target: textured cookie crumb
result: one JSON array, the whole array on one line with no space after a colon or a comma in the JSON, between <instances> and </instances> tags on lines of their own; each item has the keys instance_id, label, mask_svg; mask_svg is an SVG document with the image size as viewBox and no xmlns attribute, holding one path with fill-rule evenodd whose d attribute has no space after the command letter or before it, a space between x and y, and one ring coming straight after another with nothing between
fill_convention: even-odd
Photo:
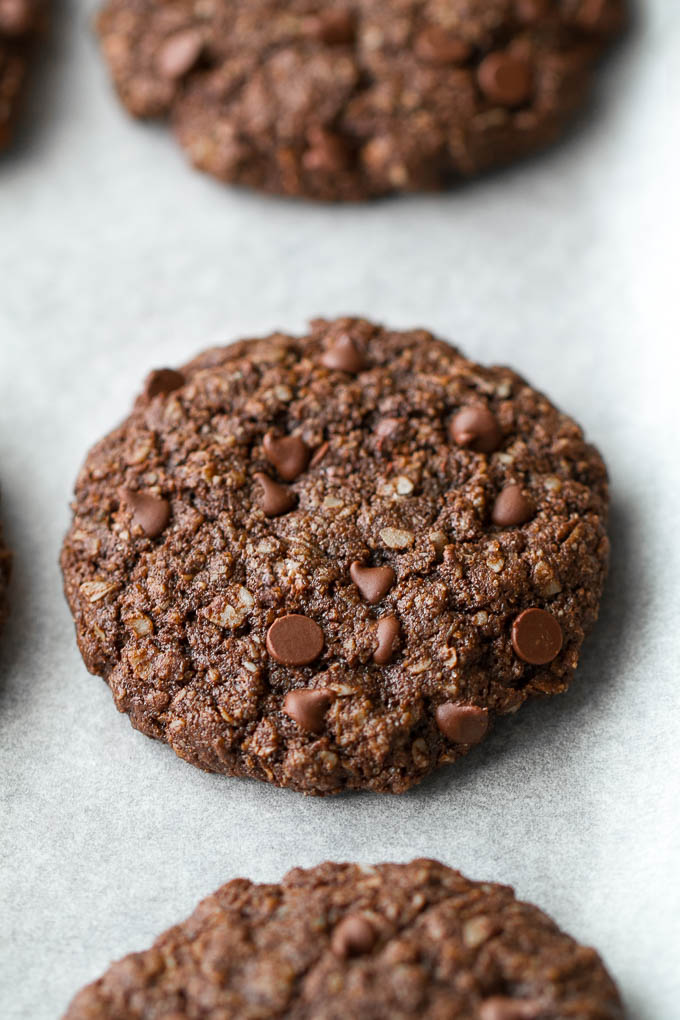
<instances>
[{"instance_id":1,"label":"textured cookie crumb","mask_svg":"<svg viewBox=\"0 0 680 1020\"><path fill-rule=\"evenodd\" d=\"M531 696L564 692L572 678L584 636L596 618L608 560L606 471L598 452L585 442L581 429L511 369L479 367L424 330L393 332L362 319L316 320L304 338L279 334L206 352L160 385L154 372L128 419L92 449L77 480L72 523L61 554L66 593L74 615L78 642L88 669L106 678L117 705L143 733L168 742L180 757L208 771L249 776L309 793L333 793L349 787L400 793L440 765L454 761L485 737L497 716L514 712Z\"/></svg>"},{"instance_id":2,"label":"textured cookie crumb","mask_svg":"<svg viewBox=\"0 0 680 1020\"><path fill-rule=\"evenodd\" d=\"M256 885L242 878L231 881L201 903L189 919L161 935L150 950L128 956L76 996L63 1020L150 1020L162 1017L177 1020L264 1020L275 1017L303 1020L345 1020L358 1017L374 1020L567 1020L623 1020L623 1010L617 990L595 951L579 945L536 907L516 900L510 887L473 881L434 861L416 860L408 864L382 864L369 868L328 862L310 870L294 869L277 885Z\"/></svg>"}]
</instances>

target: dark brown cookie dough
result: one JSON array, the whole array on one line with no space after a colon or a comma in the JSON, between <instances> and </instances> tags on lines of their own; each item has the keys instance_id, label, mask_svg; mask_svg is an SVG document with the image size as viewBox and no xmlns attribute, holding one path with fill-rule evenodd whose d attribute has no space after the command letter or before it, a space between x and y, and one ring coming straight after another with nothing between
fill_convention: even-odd
<instances>
[{"instance_id":1,"label":"dark brown cookie dough","mask_svg":"<svg viewBox=\"0 0 680 1020\"><path fill-rule=\"evenodd\" d=\"M40 0L0 0L0 150L11 141L11 134L22 92L27 69L36 35L42 27L44 7Z\"/></svg>"},{"instance_id":2,"label":"dark brown cookie dough","mask_svg":"<svg viewBox=\"0 0 680 1020\"><path fill-rule=\"evenodd\" d=\"M109 0L98 19L101 42L120 96L130 113L140 117L170 116L179 139L195 165L225 180L272 192L333 200L355 200L397 191L432 190L551 144L584 100L594 60L623 24L625 0L353 0L340 4L306 0L218 0L202 5L183 0Z\"/></svg>"},{"instance_id":3,"label":"dark brown cookie dough","mask_svg":"<svg viewBox=\"0 0 680 1020\"><path fill-rule=\"evenodd\" d=\"M595 951L579 945L538 908L516 900L510 887L473 881L434 861L416 860L408 864L383 864L368 868L350 864L326 863L310 870L294 869L277 885L256 885L244 879L234 880L203 901L188 920L161 935L150 950L129 956L112 966L102 978L78 993L64 1020L190 1020L261 1020L276 1017L298 1020L409 1020L623 1020L623 1010L616 988Z\"/></svg>"},{"instance_id":4,"label":"dark brown cookie dough","mask_svg":"<svg viewBox=\"0 0 680 1020\"><path fill-rule=\"evenodd\" d=\"M86 666L107 680L119 709L129 714L135 728L169 743L180 756L207 770L254 777L307 792L328 793L348 787L400 792L482 740L495 715L515 712L532 695L564 692L571 680L584 636L596 618L608 559L606 471L577 425L508 368L481 368L423 330L396 333L355 318L313 322L309 337L272 336L206 352L161 386L154 372L129 418L91 451L76 484L73 523L61 554L66 590Z\"/></svg>"}]
</instances>

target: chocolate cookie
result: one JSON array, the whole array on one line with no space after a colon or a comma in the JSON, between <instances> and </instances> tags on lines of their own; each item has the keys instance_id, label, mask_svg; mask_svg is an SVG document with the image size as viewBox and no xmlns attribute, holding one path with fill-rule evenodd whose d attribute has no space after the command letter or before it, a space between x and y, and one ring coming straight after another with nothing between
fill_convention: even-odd
<instances>
[{"instance_id":1,"label":"chocolate cookie","mask_svg":"<svg viewBox=\"0 0 680 1020\"><path fill-rule=\"evenodd\" d=\"M608 559L606 471L577 425L508 368L481 368L423 330L396 332L350 318L315 322L303 339L280 334L206 352L180 371L153 372L127 421L92 449L76 484L73 522L61 554L66 594L75 618L78 642L88 669L106 678L118 706L144 734L167 741L180 756L205 770L254 777L307 792L330 793L348 787L401 792L443 763L453 762L483 738L496 715L513 713L532 695L562 693L572 678L584 636L596 617Z\"/></svg>"},{"instance_id":2,"label":"chocolate cookie","mask_svg":"<svg viewBox=\"0 0 680 1020\"><path fill-rule=\"evenodd\" d=\"M36 35L42 26L43 16L43 8L39 0L0 0L0 149L9 143L13 126L22 92L27 68Z\"/></svg>"},{"instance_id":3,"label":"chocolate cookie","mask_svg":"<svg viewBox=\"0 0 680 1020\"><path fill-rule=\"evenodd\" d=\"M579 945L538 908L515 899L512 888L473 881L434 861L416 860L408 864L382 864L367 869L351 864L326 863L310 870L294 869L277 885L256 885L244 879L233 880L202 902L188 920L161 935L150 950L130 955L114 965L102 978L78 993L64 1020L145 1020L157 1017L254 1020L275 1017L303 1020L405 1020L415 1017L425 1020L620 1020L624 1015L618 992L595 950Z\"/></svg>"},{"instance_id":4,"label":"chocolate cookie","mask_svg":"<svg viewBox=\"0 0 680 1020\"><path fill-rule=\"evenodd\" d=\"M118 92L129 111L137 117L171 116L177 136L196 166L222 179L271 192L334 200L356 200L391 192L433 189L514 159L551 143L583 102L594 60L623 23L625 0L399 0L351 0L339 5L311 0L220 0L199 6L186 0L109 0L99 17L99 34Z\"/></svg>"}]
</instances>

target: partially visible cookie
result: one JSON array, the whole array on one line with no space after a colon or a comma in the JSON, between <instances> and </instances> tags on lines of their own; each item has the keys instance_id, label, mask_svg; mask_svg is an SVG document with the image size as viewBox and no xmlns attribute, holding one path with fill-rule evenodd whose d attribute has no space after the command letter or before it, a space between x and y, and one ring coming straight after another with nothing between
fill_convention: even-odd
<instances>
[{"instance_id":1,"label":"partially visible cookie","mask_svg":"<svg viewBox=\"0 0 680 1020\"><path fill-rule=\"evenodd\" d=\"M41 29L43 17L43 7L39 0L0 0L0 150L9 143L23 88L28 64L36 33Z\"/></svg>"},{"instance_id":2,"label":"partially visible cookie","mask_svg":"<svg viewBox=\"0 0 680 1020\"><path fill-rule=\"evenodd\" d=\"M367 869L351 864L326 863L309 870L294 869L277 885L256 885L244 879L231 881L201 903L189 919L160 936L149 951L133 954L114 964L103 977L77 994L63 1020L263 1020L274 1017L295 1020L450 1020L623 1020L623 1009L617 990L596 951L579 945L538 908L515 899L512 888L473 881L435 861L416 860L408 864L382 864Z\"/></svg>"},{"instance_id":3,"label":"partially visible cookie","mask_svg":"<svg viewBox=\"0 0 680 1020\"><path fill-rule=\"evenodd\" d=\"M182 0L108 0L99 18L99 35L118 93L131 114L141 117L170 116L179 140L196 166L224 180L271 192L334 200L357 200L392 192L439 188L551 144L585 100L594 61L623 24L626 0L398 0L348 0L339 4L313 0L218 0L204 5Z\"/></svg>"},{"instance_id":4,"label":"partially visible cookie","mask_svg":"<svg viewBox=\"0 0 680 1020\"><path fill-rule=\"evenodd\" d=\"M77 481L72 524L61 555L66 590L86 666L107 680L117 705L144 734L167 741L178 755L206 770L253 777L314 794L351 788L401 792L441 765L456 760L484 738L496 716L515 712L529 697L564 692L572 678L584 636L596 618L608 560L606 471L598 452L585 442L580 427L509 368L482 368L424 330L392 331L358 318L314 322L307 336L276 335L209 351L181 370L153 372L127 421L92 449Z\"/></svg>"}]
</instances>

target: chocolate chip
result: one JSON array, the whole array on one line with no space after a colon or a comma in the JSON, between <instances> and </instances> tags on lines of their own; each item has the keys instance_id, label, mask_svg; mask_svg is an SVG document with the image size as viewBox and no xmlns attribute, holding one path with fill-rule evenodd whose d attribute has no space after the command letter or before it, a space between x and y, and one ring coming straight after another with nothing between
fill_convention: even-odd
<instances>
[{"instance_id":1,"label":"chocolate chip","mask_svg":"<svg viewBox=\"0 0 680 1020\"><path fill-rule=\"evenodd\" d=\"M21 35L28 32L34 25L36 12L34 5L30 0L0 0L0 30L7 36Z\"/></svg>"},{"instance_id":2,"label":"chocolate chip","mask_svg":"<svg viewBox=\"0 0 680 1020\"><path fill-rule=\"evenodd\" d=\"M203 48L203 39L201 33L196 29L189 28L178 32L170 36L163 42L156 56L156 65L161 75L166 78L172 80L181 78L193 68L200 58Z\"/></svg>"},{"instance_id":3,"label":"chocolate chip","mask_svg":"<svg viewBox=\"0 0 680 1020\"><path fill-rule=\"evenodd\" d=\"M269 628L266 639L266 646L269 653L277 662L287 666L301 666L309 664L320 655L324 647L324 633L316 622L301 614L289 614L276 620Z\"/></svg>"},{"instance_id":4,"label":"chocolate chip","mask_svg":"<svg viewBox=\"0 0 680 1020\"><path fill-rule=\"evenodd\" d=\"M290 691L284 700L283 711L303 729L315 733L320 733L324 729L325 715L334 698L333 692L326 689L306 689Z\"/></svg>"},{"instance_id":5,"label":"chocolate chip","mask_svg":"<svg viewBox=\"0 0 680 1020\"><path fill-rule=\"evenodd\" d=\"M474 706L446 703L436 708L435 717L437 726L447 739L455 743L466 744L474 744L482 740L488 729L489 721L488 710Z\"/></svg>"},{"instance_id":6,"label":"chocolate chip","mask_svg":"<svg viewBox=\"0 0 680 1020\"><path fill-rule=\"evenodd\" d=\"M120 497L132 513L132 525L141 527L148 538L158 537L165 528L170 518L170 504L166 500L144 492L123 488L120 492Z\"/></svg>"},{"instance_id":7,"label":"chocolate chip","mask_svg":"<svg viewBox=\"0 0 680 1020\"><path fill-rule=\"evenodd\" d=\"M396 576L395 571L390 566L374 567L364 567L360 561L354 561L350 567L350 576L364 600L372 604L378 603L389 591L395 582Z\"/></svg>"},{"instance_id":8,"label":"chocolate chip","mask_svg":"<svg viewBox=\"0 0 680 1020\"><path fill-rule=\"evenodd\" d=\"M481 1004L479 1012L479 1020L536 1020L544 1013L545 1005L535 1000L526 1000L514 999L503 996L495 996L486 1000Z\"/></svg>"},{"instance_id":9,"label":"chocolate chip","mask_svg":"<svg viewBox=\"0 0 680 1020\"><path fill-rule=\"evenodd\" d=\"M276 469L279 474L284 480L289 482L294 480L305 471L309 463L311 452L302 438L296 435L277 437L269 433L264 437L263 446L265 457Z\"/></svg>"},{"instance_id":10,"label":"chocolate chip","mask_svg":"<svg viewBox=\"0 0 680 1020\"><path fill-rule=\"evenodd\" d=\"M511 638L513 647L519 658L532 665L544 665L554 660L561 650L563 641L562 629L558 621L550 612L537 608L530 608L519 614L513 622Z\"/></svg>"},{"instance_id":11,"label":"chocolate chip","mask_svg":"<svg viewBox=\"0 0 680 1020\"><path fill-rule=\"evenodd\" d=\"M467 42L454 33L447 30L440 26L429 26L421 31L417 36L415 42L415 53L423 61L437 65L443 65L464 63L471 56L471 48Z\"/></svg>"},{"instance_id":12,"label":"chocolate chip","mask_svg":"<svg viewBox=\"0 0 680 1020\"><path fill-rule=\"evenodd\" d=\"M144 388L144 395L150 400L160 394L166 395L182 387L186 381L185 377L179 372L167 368L152 371L147 377Z\"/></svg>"},{"instance_id":13,"label":"chocolate chip","mask_svg":"<svg viewBox=\"0 0 680 1020\"><path fill-rule=\"evenodd\" d=\"M315 127L309 131L307 136L309 147L303 155L303 164L307 170L329 173L335 173L347 168L350 153L348 145L341 135L323 128Z\"/></svg>"},{"instance_id":14,"label":"chocolate chip","mask_svg":"<svg viewBox=\"0 0 680 1020\"><path fill-rule=\"evenodd\" d=\"M329 10L323 12L315 18L313 32L314 36L327 45L350 45L356 37L356 29L355 20L351 12L345 9Z\"/></svg>"},{"instance_id":15,"label":"chocolate chip","mask_svg":"<svg viewBox=\"0 0 680 1020\"><path fill-rule=\"evenodd\" d=\"M526 24L530 24L534 23L547 14L549 9L551 0L516 0L515 5L516 14L519 20Z\"/></svg>"},{"instance_id":16,"label":"chocolate chip","mask_svg":"<svg viewBox=\"0 0 680 1020\"><path fill-rule=\"evenodd\" d=\"M336 927L331 938L331 948L335 955L342 958L352 957L368 953L374 946L377 940L377 934L373 926L366 918L359 914L355 914L345 917Z\"/></svg>"},{"instance_id":17,"label":"chocolate chip","mask_svg":"<svg viewBox=\"0 0 680 1020\"><path fill-rule=\"evenodd\" d=\"M491 453L500 445L502 434L497 420L491 411L482 406L467 406L457 413L450 423L449 428L449 433L453 441L459 446L468 447L476 452Z\"/></svg>"},{"instance_id":18,"label":"chocolate chip","mask_svg":"<svg viewBox=\"0 0 680 1020\"><path fill-rule=\"evenodd\" d=\"M531 519L535 513L535 508L531 501L523 494L521 486L514 484L505 486L496 499L492 511L492 522L501 527L507 527L521 525Z\"/></svg>"},{"instance_id":19,"label":"chocolate chip","mask_svg":"<svg viewBox=\"0 0 680 1020\"><path fill-rule=\"evenodd\" d=\"M478 66L478 81L482 90L490 100L503 106L512 107L520 105L528 100L532 93L533 77L531 68L526 61L509 53L497 51L489 54Z\"/></svg>"},{"instance_id":20,"label":"chocolate chip","mask_svg":"<svg viewBox=\"0 0 680 1020\"><path fill-rule=\"evenodd\" d=\"M401 631L400 623L396 616L390 615L381 618L378 622L376 630L378 645L373 654L373 661L379 665L385 665L390 661L394 653Z\"/></svg>"},{"instance_id":21,"label":"chocolate chip","mask_svg":"<svg viewBox=\"0 0 680 1020\"><path fill-rule=\"evenodd\" d=\"M367 361L362 351L360 351L352 337L347 334L343 334L332 342L328 349L321 355L321 361L324 366L331 369L338 370L351 374L357 374L367 367Z\"/></svg>"},{"instance_id":22,"label":"chocolate chip","mask_svg":"<svg viewBox=\"0 0 680 1020\"><path fill-rule=\"evenodd\" d=\"M275 517L285 514L295 507L297 500L296 494L286 487L276 482L263 473L255 473L254 478L262 486L262 496L261 507L266 517Z\"/></svg>"}]
</instances>

